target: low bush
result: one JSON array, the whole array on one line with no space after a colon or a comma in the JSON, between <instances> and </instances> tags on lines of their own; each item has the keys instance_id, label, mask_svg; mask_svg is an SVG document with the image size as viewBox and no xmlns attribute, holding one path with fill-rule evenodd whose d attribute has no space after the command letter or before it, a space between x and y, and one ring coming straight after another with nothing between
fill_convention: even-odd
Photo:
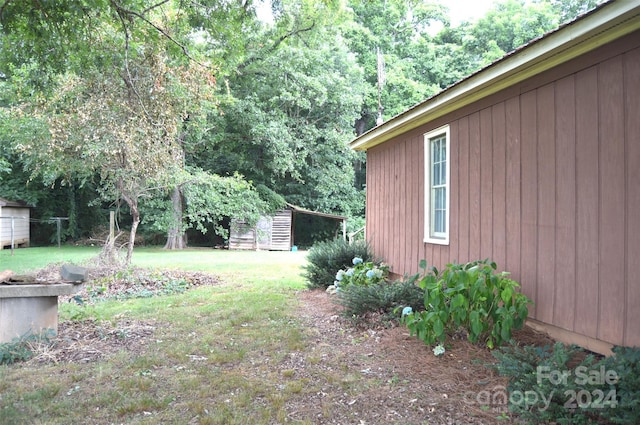
<instances>
[{"instance_id":1,"label":"low bush","mask_svg":"<svg viewBox=\"0 0 640 425\"><path fill-rule=\"evenodd\" d=\"M614 371L618 379L615 387L617 400L617 405L615 409L608 409L601 412L601 415L611 422L617 424L636 424L640 423L640 348L636 347L613 347L614 355L606 358L602 362L605 372L610 374Z\"/></svg>"},{"instance_id":2,"label":"low bush","mask_svg":"<svg viewBox=\"0 0 640 425\"><path fill-rule=\"evenodd\" d=\"M594 355L585 355L584 351L575 346L566 346L561 343L557 343L553 346L538 347L532 346L521 347L514 344L501 347L492 353L500 362L494 367L500 375L508 378L508 406L510 411L516 414L527 423L550 423L578 425L592 423L599 408L611 407L607 403L615 402L615 397L608 386L599 386L582 378L589 371L599 370Z\"/></svg>"},{"instance_id":3,"label":"low bush","mask_svg":"<svg viewBox=\"0 0 640 425\"><path fill-rule=\"evenodd\" d=\"M352 266L345 269L340 269L336 274L334 284L337 288L343 287L345 288L351 285L366 286L380 283L385 281L389 273L389 267L381 263L375 263L372 261L366 261L359 257L354 257L352 260Z\"/></svg>"},{"instance_id":4,"label":"low bush","mask_svg":"<svg viewBox=\"0 0 640 425\"><path fill-rule=\"evenodd\" d=\"M338 270L345 269L353 265L352 260L357 257L362 259L366 263L374 260L374 256L368 244L363 241L356 241L352 245L341 239L336 239L329 241L316 243L309 251L307 255L307 263L305 267L303 275L307 282L308 288L326 288L334 283L335 277Z\"/></svg>"},{"instance_id":5,"label":"low bush","mask_svg":"<svg viewBox=\"0 0 640 425\"><path fill-rule=\"evenodd\" d=\"M421 267L425 272L418 285L425 290L424 301L424 311L414 311L408 308L403 311L402 320L407 326L411 333L429 345L444 342L447 336L463 330L471 343L483 342L490 348L510 340L513 330L521 329L528 315L528 306L531 302L527 297L516 291L520 284L508 278L507 272L496 273L497 265L486 260L460 264L450 264L440 273L434 266L427 272L426 262L421 262Z\"/></svg>"},{"instance_id":6,"label":"low bush","mask_svg":"<svg viewBox=\"0 0 640 425\"><path fill-rule=\"evenodd\" d=\"M364 285L356 285L352 284L347 286L340 285L337 294L336 302L343 307L342 313L345 317L352 318L359 318L364 316L368 313L380 313L387 317L398 317L398 308L404 306L411 306L417 310L419 310L424 298L424 291L413 283L405 281L383 282L385 281Z\"/></svg>"},{"instance_id":7,"label":"low bush","mask_svg":"<svg viewBox=\"0 0 640 425\"><path fill-rule=\"evenodd\" d=\"M509 410L526 422L535 424L550 423L578 425L578 424L607 423L631 425L640 423L640 348L618 347L613 348L614 355L606 358L597 357L575 346L566 346L558 342L554 346L536 347L511 345L500 348L492 353L500 362L493 366L499 374L508 378L508 396Z\"/></svg>"}]
</instances>

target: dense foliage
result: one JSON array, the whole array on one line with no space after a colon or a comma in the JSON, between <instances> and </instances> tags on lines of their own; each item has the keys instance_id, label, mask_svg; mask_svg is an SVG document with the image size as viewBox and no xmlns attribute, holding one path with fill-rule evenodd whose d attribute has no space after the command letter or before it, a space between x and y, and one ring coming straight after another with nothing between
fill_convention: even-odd
<instances>
[{"instance_id":1,"label":"dense foliage","mask_svg":"<svg viewBox=\"0 0 640 425\"><path fill-rule=\"evenodd\" d=\"M419 280L418 285L425 290L424 301L424 310L420 311L405 310L402 319L412 334L429 345L444 342L448 336L463 332L467 335L468 340L474 343L481 342L492 348L510 340L513 330L521 329L528 315L528 304L532 303L525 295L517 291L519 284L509 278L506 272L497 273L495 263L486 260L460 264L450 264L441 272L433 267ZM426 270L426 264L423 260L421 266Z\"/></svg>"},{"instance_id":2,"label":"dense foliage","mask_svg":"<svg viewBox=\"0 0 640 425\"><path fill-rule=\"evenodd\" d=\"M619 381L615 384L616 394L616 409L604 412L600 414L615 424L626 424L624 425L636 424L640 422L640 347L623 347L617 346L612 349L614 355L606 358L602 362L605 371L614 371Z\"/></svg>"},{"instance_id":3,"label":"dense foliage","mask_svg":"<svg viewBox=\"0 0 640 425\"><path fill-rule=\"evenodd\" d=\"M349 268L353 265L353 259L357 258L364 262L369 262L374 261L374 256L368 244L363 241L356 241L352 245L342 239L335 239L333 240L319 242L313 245L307 256L307 263L304 267L305 269L304 276L307 281L308 288L326 288L333 284L336 278L338 271Z\"/></svg>"},{"instance_id":4,"label":"dense foliage","mask_svg":"<svg viewBox=\"0 0 640 425\"><path fill-rule=\"evenodd\" d=\"M410 306L418 311L424 299L424 290L412 282L401 280L389 282L385 281L362 285L355 284L341 285L339 290L336 294L336 303L342 307L341 314L345 317L358 321L364 318L371 313L380 314L383 320L393 320L397 322L399 315L398 307Z\"/></svg>"},{"instance_id":5,"label":"dense foliage","mask_svg":"<svg viewBox=\"0 0 640 425\"><path fill-rule=\"evenodd\" d=\"M554 345L541 347L509 345L500 348L493 353L498 361L494 366L500 375L508 378L507 394L502 395L510 410L528 423L540 424L552 422L560 424L584 424L599 423L636 424L640 419L640 374L640 349L627 347L613 347L614 355L604 358L598 358L576 346L565 346L561 342Z\"/></svg>"},{"instance_id":6,"label":"dense foliage","mask_svg":"<svg viewBox=\"0 0 640 425\"><path fill-rule=\"evenodd\" d=\"M200 2L128 0L77 0L61 2L23 2L4 0L0 12L0 196L32 203L40 243L56 230L47 220L53 216L69 217L62 236L71 239L86 237L107 223L108 209L117 209L121 226L131 231L128 245L132 250L138 223L145 229L144 235L165 234L168 248L185 247L184 233L189 229L219 228L221 216L235 215L252 221L261 207L267 213L285 201L302 207L357 218L364 217L364 157L349 150L347 142L375 125L377 118L386 119L421 101L531 39L541 35L594 6L596 0L504 0L495 4L486 16L472 22L450 23L447 8L436 2L394 0L346 1L281 0L272 2L205 0ZM233 186L228 202L220 202L220 188Z\"/></svg>"}]
</instances>

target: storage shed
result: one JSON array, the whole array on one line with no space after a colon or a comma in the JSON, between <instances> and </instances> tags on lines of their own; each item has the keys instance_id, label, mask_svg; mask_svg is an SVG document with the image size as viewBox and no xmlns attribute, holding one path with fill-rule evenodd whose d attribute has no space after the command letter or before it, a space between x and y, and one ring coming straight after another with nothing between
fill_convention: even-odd
<instances>
[{"instance_id":1,"label":"storage shed","mask_svg":"<svg viewBox=\"0 0 640 425\"><path fill-rule=\"evenodd\" d=\"M26 204L22 202L18 202L10 201L0 197L0 249L11 246L13 237L13 247L25 247L29 245L30 239L30 207Z\"/></svg>"},{"instance_id":2,"label":"storage shed","mask_svg":"<svg viewBox=\"0 0 640 425\"><path fill-rule=\"evenodd\" d=\"M265 216L260 219L255 227L250 227L244 221L236 219L232 220L230 233L229 245L229 249L262 250L289 250L295 245L295 237L294 230L295 218L297 214L305 214L319 216L340 221L342 224L342 229L343 237L346 237L346 223L347 217L308 210L288 203L286 207L272 216Z\"/></svg>"},{"instance_id":3,"label":"storage shed","mask_svg":"<svg viewBox=\"0 0 640 425\"><path fill-rule=\"evenodd\" d=\"M640 41L640 2L623 0L608 3L513 52L489 66L353 140L350 146L367 152L367 193L366 216L367 235L374 252L385 260L395 274L415 273L422 258L441 269L448 263L490 258L522 284L522 291L536 303L530 309L530 324L565 342L573 342L598 352L608 353L612 345L640 346L640 282L635 276L640 257Z\"/></svg>"}]
</instances>

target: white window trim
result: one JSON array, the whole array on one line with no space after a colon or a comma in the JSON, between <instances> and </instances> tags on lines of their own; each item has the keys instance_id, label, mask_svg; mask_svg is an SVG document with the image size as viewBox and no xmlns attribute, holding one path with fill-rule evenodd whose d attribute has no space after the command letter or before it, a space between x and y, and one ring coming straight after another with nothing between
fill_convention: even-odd
<instances>
[{"instance_id":1,"label":"white window trim","mask_svg":"<svg viewBox=\"0 0 640 425\"><path fill-rule=\"evenodd\" d=\"M449 245L450 221L450 193L451 189L450 182L450 135L449 126L447 125L429 132L424 135L425 182L424 188L425 200L424 235L424 242L427 243L442 245ZM431 139L445 135L446 151L446 190L445 203L446 207L445 222L445 227L446 231L440 235L434 235L432 231L432 222L433 207L431 199L431 178L432 174L431 147L430 145Z\"/></svg>"}]
</instances>

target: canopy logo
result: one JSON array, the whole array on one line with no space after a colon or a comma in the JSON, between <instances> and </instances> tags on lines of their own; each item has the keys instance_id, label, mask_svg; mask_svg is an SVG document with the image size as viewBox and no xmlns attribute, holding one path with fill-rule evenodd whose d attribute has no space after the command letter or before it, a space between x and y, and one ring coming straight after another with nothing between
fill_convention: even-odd
<instances>
[{"instance_id":1,"label":"canopy logo","mask_svg":"<svg viewBox=\"0 0 640 425\"><path fill-rule=\"evenodd\" d=\"M607 369L603 366L597 369L591 369L586 366L580 366L573 370L556 370L546 366L538 366L536 372L536 382L540 387L527 390L517 390L509 391L503 386L498 386L478 392L467 392L464 396L464 403L498 407L516 406L529 410L536 409L541 412L547 410L552 402L562 404L565 409L593 409L616 408L618 403L614 385L618 383L619 377L616 371ZM547 382L556 387L572 387L566 390L556 389L545 391L541 390Z\"/></svg>"}]
</instances>

